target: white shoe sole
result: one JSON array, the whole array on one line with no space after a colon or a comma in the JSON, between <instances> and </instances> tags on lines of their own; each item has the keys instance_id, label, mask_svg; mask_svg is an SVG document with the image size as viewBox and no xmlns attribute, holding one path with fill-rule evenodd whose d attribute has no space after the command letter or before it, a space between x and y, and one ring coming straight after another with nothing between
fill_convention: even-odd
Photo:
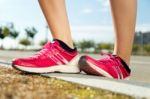
<instances>
[{"instance_id":1,"label":"white shoe sole","mask_svg":"<svg viewBox=\"0 0 150 99\"><path fill-rule=\"evenodd\" d=\"M78 66L78 62L80 58L80 55L76 55L68 64L64 65L49 66L48 67L40 68L27 67L23 66L16 65L12 65L15 69L26 72L33 73L47 73L54 72L69 73L79 73L80 71L79 67Z\"/></svg>"}]
</instances>

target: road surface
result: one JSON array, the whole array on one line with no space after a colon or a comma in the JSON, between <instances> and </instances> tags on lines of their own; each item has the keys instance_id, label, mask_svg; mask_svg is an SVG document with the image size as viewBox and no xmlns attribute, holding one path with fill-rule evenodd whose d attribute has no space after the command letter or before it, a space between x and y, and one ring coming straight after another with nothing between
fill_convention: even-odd
<instances>
[{"instance_id":1,"label":"road surface","mask_svg":"<svg viewBox=\"0 0 150 99\"><path fill-rule=\"evenodd\" d=\"M132 74L130 78L131 81L136 81L140 82L149 83L150 85L150 57L146 56L132 56L131 59L131 65L130 65L132 72ZM11 61L13 58L24 57L35 54L37 52L33 51L4 51L0 50L0 60L7 61ZM95 58L101 58L103 57L97 54L90 54Z\"/></svg>"},{"instance_id":2,"label":"road surface","mask_svg":"<svg viewBox=\"0 0 150 99\"><path fill-rule=\"evenodd\" d=\"M140 56L132 56L131 61L131 66L132 74L129 80L118 80L108 79L96 76L87 75L83 74L62 74L58 73L42 74L44 76L52 77L56 77L56 78L81 84L93 87L109 90L116 92L125 94L137 97L144 97L147 99L149 99L150 97L150 76L149 78L150 72L150 57ZM24 57L32 55L36 53L37 52L31 51L33 52L25 51L0 51L0 65L6 62L10 63L13 58ZM95 58L102 58L102 56L95 54L90 54ZM8 66L7 63L6 65Z\"/></svg>"}]
</instances>

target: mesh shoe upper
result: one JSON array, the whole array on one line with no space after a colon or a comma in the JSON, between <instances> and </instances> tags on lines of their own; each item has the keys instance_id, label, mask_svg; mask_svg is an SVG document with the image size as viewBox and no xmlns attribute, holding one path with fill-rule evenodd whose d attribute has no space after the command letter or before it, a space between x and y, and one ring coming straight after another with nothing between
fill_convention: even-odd
<instances>
[{"instance_id":1,"label":"mesh shoe upper","mask_svg":"<svg viewBox=\"0 0 150 99\"><path fill-rule=\"evenodd\" d=\"M105 76L107 76L102 73L104 72L101 72L101 70L109 74L112 78L121 79L128 77L130 74L130 70L126 63L118 56L116 55L107 54L107 57L99 60L97 60L89 56L85 56L84 58L86 58L83 60L87 61L85 62L89 64L87 65L92 67L94 66L97 68L92 68L101 75ZM81 60L80 65L82 62ZM100 71L97 70L100 69ZM83 70L84 72L84 69Z\"/></svg>"},{"instance_id":2,"label":"mesh shoe upper","mask_svg":"<svg viewBox=\"0 0 150 99\"><path fill-rule=\"evenodd\" d=\"M58 41L55 41L51 43L49 42L46 44L44 46L41 51L37 52L35 55L25 58L20 58L14 59L12 63L14 64L12 65L16 65L28 67L39 67L39 68L52 66L63 65L68 63L72 58L78 54L78 52L76 51L72 52L68 52L63 49L60 45Z\"/></svg>"}]
</instances>

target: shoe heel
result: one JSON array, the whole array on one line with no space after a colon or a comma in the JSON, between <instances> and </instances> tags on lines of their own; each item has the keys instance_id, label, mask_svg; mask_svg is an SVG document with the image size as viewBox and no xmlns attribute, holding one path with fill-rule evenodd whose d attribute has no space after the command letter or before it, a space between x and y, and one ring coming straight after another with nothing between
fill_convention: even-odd
<instances>
[{"instance_id":1,"label":"shoe heel","mask_svg":"<svg viewBox=\"0 0 150 99\"><path fill-rule=\"evenodd\" d=\"M86 73L87 74L92 75L103 76L95 70L87 63L86 56L81 56L81 57L78 64L80 71L82 71Z\"/></svg>"}]
</instances>

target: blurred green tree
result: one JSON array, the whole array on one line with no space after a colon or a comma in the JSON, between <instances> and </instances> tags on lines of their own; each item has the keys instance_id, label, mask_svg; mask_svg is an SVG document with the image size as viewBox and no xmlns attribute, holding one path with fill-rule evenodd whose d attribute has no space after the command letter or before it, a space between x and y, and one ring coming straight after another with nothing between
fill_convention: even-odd
<instances>
[{"instance_id":1,"label":"blurred green tree","mask_svg":"<svg viewBox=\"0 0 150 99\"><path fill-rule=\"evenodd\" d=\"M98 43L96 49L98 52L102 50L106 50L110 51L113 50L113 44L109 43Z\"/></svg>"},{"instance_id":2,"label":"blurred green tree","mask_svg":"<svg viewBox=\"0 0 150 99\"><path fill-rule=\"evenodd\" d=\"M3 39L5 39L3 38L10 36L8 37L16 38L19 34L20 33L16 31L14 27L13 23L11 23L7 26L4 26L0 27L0 38Z\"/></svg>"},{"instance_id":3,"label":"blurred green tree","mask_svg":"<svg viewBox=\"0 0 150 99\"><path fill-rule=\"evenodd\" d=\"M84 40L78 43L78 47L80 48L82 52L85 52L85 49L94 48L95 48L95 42L91 40Z\"/></svg>"},{"instance_id":4,"label":"blurred green tree","mask_svg":"<svg viewBox=\"0 0 150 99\"><path fill-rule=\"evenodd\" d=\"M141 48L139 44L133 44L132 52L135 54L137 54L139 52Z\"/></svg>"},{"instance_id":5,"label":"blurred green tree","mask_svg":"<svg viewBox=\"0 0 150 99\"><path fill-rule=\"evenodd\" d=\"M31 37L33 39L35 35L38 31L33 27L29 28L29 27L25 29L25 31L27 35L27 37Z\"/></svg>"},{"instance_id":6,"label":"blurred green tree","mask_svg":"<svg viewBox=\"0 0 150 99\"><path fill-rule=\"evenodd\" d=\"M145 51L149 54L150 54L150 43L145 45L143 46L145 47L143 47Z\"/></svg>"},{"instance_id":7,"label":"blurred green tree","mask_svg":"<svg viewBox=\"0 0 150 99\"><path fill-rule=\"evenodd\" d=\"M31 43L28 39L24 38L25 39L22 39L18 42L22 45L27 46L31 44Z\"/></svg>"},{"instance_id":8,"label":"blurred green tree","mask_svg":"<svg viewBox=\"0 0 150 99\"><path fill-rule=\"evenodd\" d=\"M6 37L10 37L15 38L19 35L19 32L16 31L14 27L13 23L9 23L7 26L1 26L0 29L0 38L3 39ZM2 45L1 43L0 48L3 49L3 44Z\"/></svg>"},{"instance_id":9,"label":"blurred green tree","mask_svg":"<svg viewBox=\"0 0 150 99\"><path fill-rule=\"evenodd\" d=\"M2 32L2 27L0 27L0 38L3 39L4 37L3 33Z\"/></svg>"}]
</instances>

